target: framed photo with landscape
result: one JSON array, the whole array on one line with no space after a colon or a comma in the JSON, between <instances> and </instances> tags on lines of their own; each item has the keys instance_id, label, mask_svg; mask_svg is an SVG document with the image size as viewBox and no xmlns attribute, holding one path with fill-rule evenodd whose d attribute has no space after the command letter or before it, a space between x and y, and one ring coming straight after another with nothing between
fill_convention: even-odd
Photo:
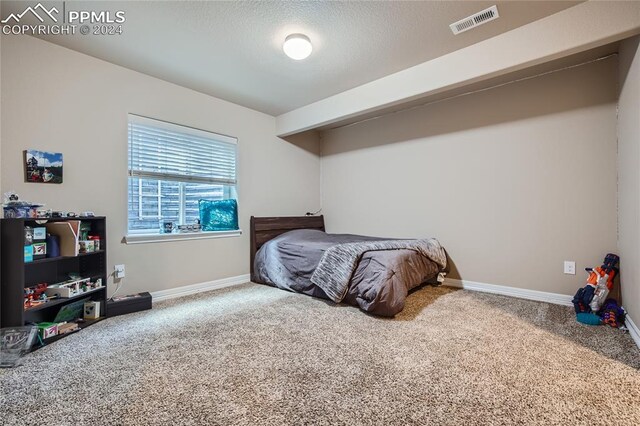
<instances>
[{"instance_id":1,"label":"framed photo with landscape","mask_svg":"<svg viewBox=\"0 0 640 426\"><path fill-rule=\"evenodd\" d=\"M63 157L62 153L54 153L29 149L24 151L25 178L25 182L38 183L46 183L61 184L63 181Z\"/></svg>"}]
</instances>

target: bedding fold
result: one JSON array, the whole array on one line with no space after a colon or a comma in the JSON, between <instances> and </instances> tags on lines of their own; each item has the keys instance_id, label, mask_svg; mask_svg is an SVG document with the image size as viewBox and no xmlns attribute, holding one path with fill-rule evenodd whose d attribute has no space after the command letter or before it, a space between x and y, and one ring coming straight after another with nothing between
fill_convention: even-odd
<instances>
[{"instance_id":1,"label":"bedding fold","mask_svg":"<svg viewBox=\"0 0 640 426\"><path fill-rule=\"evenodd\" d=\"M328 298L337 303L341 302L347 294L351 278L358 265L359 261L366 252L394 250L412 250L436 263L443 271L446 267L446 253L436 238L409 240L387 240L359 242L339 244L328 248L323 255L311 278L311 282L324 291Z\"/></svg>"}]
</instances>

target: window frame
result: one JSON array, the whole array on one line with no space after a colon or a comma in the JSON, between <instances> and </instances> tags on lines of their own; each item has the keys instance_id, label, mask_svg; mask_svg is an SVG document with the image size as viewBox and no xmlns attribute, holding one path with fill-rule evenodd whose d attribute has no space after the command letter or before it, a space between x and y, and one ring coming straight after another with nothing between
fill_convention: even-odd
<instances>
[{"instance_id":1,"label":"window frame","mask_svg":"<svg viewBox=\"0 0 640 426\"><path fill-rule=\"evenodd\" d=\"M165 234L159 229L129 229L129 212L131 192L131 178L138 178L138 203L142 203L142 197L155 197L155 193L142 194L142 179L157 180L158 215L157 220L162 221L162 191L161 187L163 180L170 180L179 184L179 220L185 220L186 200L184 186L190 183L200 183L223 186L223 194L238 201L237 193L238 181L238 139L227 135L170 122L151 118L129 112L127 119L127 202L125 243L130 244L198 239L219 238L238 236L242 234L242 230L222 231L203 231L191 233L179 233ZM131 161L131 134L130 127L133 122L172 132L177 132L203 138L212 139L224 143L232 144L234 148L235 175L233 180L221 179L208 180L197 176L181 175L170 173L163 175L154 172L146 173L139 171L133 171ZM140 219L147 218L153 220L157 217L143 216L143 210L139 204L138 213ZM167 177L171 179L162 179Z\"/></svg>"}]
</instances>

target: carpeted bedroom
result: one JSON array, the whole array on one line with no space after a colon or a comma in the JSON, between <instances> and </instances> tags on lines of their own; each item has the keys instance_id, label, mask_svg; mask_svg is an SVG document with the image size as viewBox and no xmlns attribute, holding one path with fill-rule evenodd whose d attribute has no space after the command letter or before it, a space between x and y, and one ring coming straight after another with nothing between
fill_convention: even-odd
<instances>
[{"instance_id":1,"label":"carpeted bedroom","mask_svg":"<svg viewBox=\"0 0 640 426\"><path fill-rule=\"evenodd\" d=\"M632 425L640 423L640 352L627 333L611 328L595 328L577 323L572 308L446 287L424 287L409 295L405 309L393 319L370 316L352 307L343 306L257 284L248 284L158 303L152 310L111 319L29 355L21 368L2 371L3 424L37 424L45 417L48 424L155 425L159 424L262 425L299 424L472 424L571 424L575 423ZM42 404L43 398L56 404Z\"/></svg>"},{"instance_id":2,"label":"carpeted bedroom","mask_svg":"<svg viewBox=\"0 0 640 426\"><path fill-rule=\"evenodd\" d=\"M0 0L0 425L94 426L487 425L640 425L640 20L640 1L559 0L353 1L290 0L176 1Z\"/></svg>"}]
</instances>

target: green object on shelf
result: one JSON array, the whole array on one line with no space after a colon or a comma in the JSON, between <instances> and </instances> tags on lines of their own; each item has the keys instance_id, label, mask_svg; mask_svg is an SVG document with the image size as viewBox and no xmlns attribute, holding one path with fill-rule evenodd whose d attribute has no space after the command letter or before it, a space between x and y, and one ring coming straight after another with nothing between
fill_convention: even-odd
<instances>
[{"instance_id":1,"label":"green object on shelf","mask_svg":"<svg viewBox=\"0 0 640 426\"><path fill-rule=\"evenodd\" d=\"M46 339L58 335L57 329L58 323L52 322L42 322L37 324L38 329L38 333L41 339Z\"/></svg>"},{"instance_id":2,"label":"green object on shelf","mask_svg":"<svg viewBox=\"0 0 640 426\"><path fill-rule=\"evenodd\" d=\"M88 240L88 236L91 231L91 224L87 222L81 222L79 230L79 239L80 241L84 241Z\"/></svg>"},{"instance_id":3,"label":"green object on shelf","mask_svg":"<svg viewBox=\"0 0 640 426\"><path fill-rule=\"evenodd\" d=\"M84 303L90 300L88 297L75 302L73 302L63 306L57 314L54 320L56 322L68 322L76 319L82 317L82 313L84 305Z\"/></svg>"}]
</instances>

